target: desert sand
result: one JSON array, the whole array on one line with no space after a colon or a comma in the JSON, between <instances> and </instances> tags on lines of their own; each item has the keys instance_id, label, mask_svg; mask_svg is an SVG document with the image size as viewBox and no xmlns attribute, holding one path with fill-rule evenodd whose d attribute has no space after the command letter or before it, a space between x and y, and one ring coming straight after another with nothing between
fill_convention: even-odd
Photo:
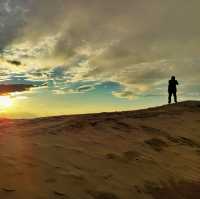
<instances>
[{"instance_id":1,"label":"desert sand","mask_svg":"<svg viewBox=\"0 0 200 199\"><path fill-rule=\"evenodd\" d=\"M183 103L169 105L136 111L107 113L67 116L62 116L24 120L0 119L0 199L200 199L200 102L196 101L181 102Z\"/></svg>"}]
</instances>

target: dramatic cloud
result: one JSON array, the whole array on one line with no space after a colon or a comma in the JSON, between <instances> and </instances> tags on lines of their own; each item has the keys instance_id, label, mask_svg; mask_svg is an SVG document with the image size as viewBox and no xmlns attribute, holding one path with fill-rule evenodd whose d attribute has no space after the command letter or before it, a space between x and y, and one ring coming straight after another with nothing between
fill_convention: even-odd
<instances>
[{"instance_id":1,"label":"dramatic cloud","mask_svg":"<svg viewBox=\"0 0 200 199\"><path fill-rule=\"evenodd\" d=\"M82 81L100 81L98 82L110 81L117 82L125 88L122 92L114 92L114 96L133 98L133 95L139 95L149 91L156 92L166 86L163 84L173 73L185 81L184 88L188 93L188 88L199 83L200 74L199 67L200 62L199 57L200 28L199 23L200 14L199 10L200 4L200 0L170 0L166 1L160 0L127 0L123 1L119 0L75 0L77 1L69 0L5 0L0 2L0 49L2 60L15 60L13 61L2 61L2 66L8 67L12 72L18 67L20 71L26 73L30 80L43 80L48 84L53 84L57 86L64 83L70 83ZM85 87L78 88L74 89L79 92L90 90L86 83Z\"/></svg>"}]
</instances>

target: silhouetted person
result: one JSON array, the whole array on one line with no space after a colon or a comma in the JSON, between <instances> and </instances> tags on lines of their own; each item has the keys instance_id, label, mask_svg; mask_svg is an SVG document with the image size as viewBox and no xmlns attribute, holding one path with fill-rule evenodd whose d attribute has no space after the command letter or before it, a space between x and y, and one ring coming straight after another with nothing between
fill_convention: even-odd
<instances>
[{"instance_id":1,"label":"silhouetted person","mask_svg":"<svg viewBox=\"0 0 200 199\"><path fill-rule=\"evenodd\" d=\"M175 78L175 76L172 76L170 81L169 79L168 91L169 95L168 100L169 105L171 102L171 98L173 94L174 97L174 102L177 103L177 93L176 95L177 91L177 88L178 82Z\"/></svg>"}]
</instances>

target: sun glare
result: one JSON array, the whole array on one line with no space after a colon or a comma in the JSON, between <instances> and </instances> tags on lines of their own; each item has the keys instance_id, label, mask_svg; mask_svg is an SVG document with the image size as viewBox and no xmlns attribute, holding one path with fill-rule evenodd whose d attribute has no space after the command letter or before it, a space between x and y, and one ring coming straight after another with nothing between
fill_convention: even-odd
<instances>
[{"instance_id":1,"label":"sun glare","mask_svg":"<svg viewBox=\"0 0 200 199\"><path fill-rule=\"evenodd\" d=\"M4 109L9 107L12 106L12 101L10 97L8 96L0 96L0 109Z\"/></svg>"}]
</instances>

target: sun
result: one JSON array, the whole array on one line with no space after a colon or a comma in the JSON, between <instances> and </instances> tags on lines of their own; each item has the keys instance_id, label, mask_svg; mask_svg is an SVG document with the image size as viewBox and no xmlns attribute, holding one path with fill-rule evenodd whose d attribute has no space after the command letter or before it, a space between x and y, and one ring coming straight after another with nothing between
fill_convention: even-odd
<instances>
[{"instance_id":1,"label":"sun","mask_svg":"<svg viewBox=\"0 0 200 199\"><path fill-rule=\"evenodd\" d=\"M8 108L12 106L12 101L10 97L8 96L0 96L0 109L3 109Z\"/></svg>"}]
</instances>

